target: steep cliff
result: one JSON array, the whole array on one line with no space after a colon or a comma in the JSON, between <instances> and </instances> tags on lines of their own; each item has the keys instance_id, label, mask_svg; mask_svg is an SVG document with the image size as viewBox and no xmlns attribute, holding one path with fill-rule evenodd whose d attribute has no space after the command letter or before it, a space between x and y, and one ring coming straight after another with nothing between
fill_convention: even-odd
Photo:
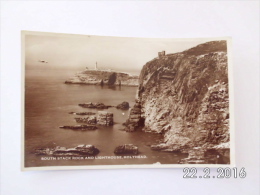
<instances>
[{"instance_id":1,"label":"steep cliff","mask_svg":"<svg viewBox=\"0 0 260 195\"><path fill-rule=\"evenodd\" d=\"M129 118L126 123L126 131L134 131L141 127L144 131L149 132L164 133L164 142L153 146L153 149L172 151L183 151L186 149L198 148L211 149L216 148L226 150L229 146L229 110L228 77L227 52L226 41L212 41L195 47L180 53L165 55L155 59L145 64L140 74L138 91L134 108L131 110Z\"/></svg>"}]
</instances>

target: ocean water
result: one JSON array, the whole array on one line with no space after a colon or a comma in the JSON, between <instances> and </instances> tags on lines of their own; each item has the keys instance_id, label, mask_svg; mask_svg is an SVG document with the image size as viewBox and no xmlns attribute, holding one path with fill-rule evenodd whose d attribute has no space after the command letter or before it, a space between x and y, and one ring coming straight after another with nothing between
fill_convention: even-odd
<instances>
[{"instance_id":1,"label":"ocean water","mask_svg":"<svg viewBox=\"0 0 260 195\"><path fill-rule=\"evenodd\" d=\"M70 112L96 112L99 110L79 107L78 103L95 102L101 102L107 105L117 105L124 101L128 101L133 107L137 87L128 87L124 86L111 88L91 85L72 85L64 84L64 81L75 73L72 71L46 70L26 70L25 87L25 167L56 166L98 165L113 165L136 164L151 164L159 162L162 164L175 164L181 159L187 157L187 154L182 154L154 151L150 149L149 145L156 144L162 140L162 135L147 133L140 131L130 133L123 131L122 123L125 122L129 114L129 110L124 111L113 108L106 109L114 114L114 125L110 127L98 127L98 130L90 131L77 131L62 129L58 126L69 125L77 125L73 117L85 117L68 114ZM62 160L43 160L42 157L34 154L35 149L41 147L48 147L63 146L68 148L76 146L80 144L92 144L100 150L100 153L96 156L101 158L100 159ZM140 152L139 156L146 157L144 158L101 159L102 156L115 156L113 152L116 147L122 144L133 144L138 146Z\"/></svg>"}]
</instances>

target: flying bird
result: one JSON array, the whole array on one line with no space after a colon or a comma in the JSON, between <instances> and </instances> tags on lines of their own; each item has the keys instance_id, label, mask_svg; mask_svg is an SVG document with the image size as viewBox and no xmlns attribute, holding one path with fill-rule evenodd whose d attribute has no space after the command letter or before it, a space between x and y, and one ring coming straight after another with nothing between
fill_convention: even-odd
<instances>
[{"instance_id":1,"label":"flying bird","mask_svg":"<svg viewBox=\"0 0 260 195\"><path fill-rule=\"evenodd\" d=\"M48 63L48 61L43 60L39 60L39 62L44 63Z\"/></svg>"}]
</instances>

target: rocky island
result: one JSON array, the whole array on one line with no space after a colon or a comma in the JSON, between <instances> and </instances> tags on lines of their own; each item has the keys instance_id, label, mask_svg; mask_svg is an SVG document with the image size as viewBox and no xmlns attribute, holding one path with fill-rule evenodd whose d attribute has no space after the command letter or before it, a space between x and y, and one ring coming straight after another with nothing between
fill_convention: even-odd
<instances>
[{"instance_id":1,"label":"rocky island","mask_svg":"<svg viewBox=\"0 0 260 195\"><path fill-rule=\"evenodd\" d=\"M104 103L98 103L100 102L96 103L88 102L90 103L85 103L77 104L80 106L84 108L100 109L107 109L113 106L102 104Z\"/></svg>"},{"instance_id":2,"label":"rocky island","mask_svg":"<svg viewBox=\"0 0 260 195\"><path fill-rule=\"evenodd\" d=\"M35 154L38 155L43 155L60 156L89 156L96 155L100 152L99 151L96 147L92 145L88 145L82 144L83 145L79 145L74 148L69 148L57 146L54 148L38 148L35 150Z\"/></svg>"},{"instance_id":3,"label":"rocky island","mask_svg":"<svg viewBox=\"0 0 260 195\"><path fill-rule=\"evenodd\" d=\"M65 81L65 84L80 84L99 85L105 85L124 86L138 86L138 81L139 77L135 75L132 75L128 73L121 72L109 70L100 70L96 69L88 69L84 71L75 74L75 76Z\"/></svg>"},{"instance_id":4,"label":"rocky island","mask_svg":"<svg viewBox=\"0 0 260 195\"><path fill-rule=\"evenodd\" d=\"M91 112L69 112L69 114L78 115L87 115L87 116L91 115L95 115L97 113Z\"/></svg>"},{"instance_id":5,"label":"rocky island","mask_svg":"<svg viewBox=\"0 0 260 195\"><path fill-rule=\"evenodd\" d=\"M67 125L65 126L60 126L59 128L63 129L78 130L85 131L92 130L96 130L97 128L96 126L92 125L70 125L72 126Z\"/></svg>"},{"instance_id":6,"label":"rocky island","mask_svg":"<svg viewBox=\"0 0 260 195\"><path fill-rule=\"evenodd\" d=\"M138 148L138 147L132 144L123 144L125 145L121 145L115 148L114 152L116 155L131 154L137 155L139 153Z\"/></svg>"},{"instance_id":7,"label":"rocky island","mask_svg":"<svg viewBox=\"0 0 260 195\"><path fill-rule=\"evenodd\" d=\"M229 163L229 141L230 136L229 125L229 100L228 79L227 48L226 41L212 41L197 46L182 52L166 55L164 51L159 53L158 57L146 63L143 67L140 75L136 101L135 106L131 109L129 117L125 124L125 130L131 132L140 129L146 132L160 133L164 135L164 139L162 143L150 146L152 149L171 152L180 151L178 152L189 153L189 157L181 162L190 163L205 163L208 153L215 158L219 158L220 155L226 158L225 163Z\"/></svg>"},{"instance_id":8,"label":"rocky island","mask_svg":"<svg viewBox=\"0 0 260 195\"><path fill-rule=\"evenodd\" d=\"M72 125L60 126L59 128L65 129L78 130L85 131L90 130L94 130L98 129L96 125L105 126L110 126L114 125L113 114L113 113L105 111L98 111L96 117L96 113L90 113L92 112L84 113L85 114L80 113L80 115L87 115L84 117L78 117L74 118L77 123L83 123L86 125ZM73 113L75 112L70 112Z\"/></svg>"}]
</instances>

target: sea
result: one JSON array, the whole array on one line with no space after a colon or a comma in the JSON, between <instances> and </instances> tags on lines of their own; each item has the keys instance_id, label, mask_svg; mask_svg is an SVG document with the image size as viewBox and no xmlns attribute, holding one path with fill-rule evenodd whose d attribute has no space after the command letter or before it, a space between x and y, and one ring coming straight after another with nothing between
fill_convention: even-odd
<instances>
[{"instance_id":1,"label":"sea","mask_svg":"<svg viewBox=\"0 0 260 195\"><path fill-rule=\"evenodd\" d=\"M76 115L69 114L69 112L96 112L100 110L84 108L78 106L79 103L96 102L101 102L107 105L115 106L125 101L129 102L132 107L134 104L137 87L130 87L126 86L116 87L99 86L93 85L65 84L64 81L75 74L75 70L36 70L26 70L25 79L25 144L24 148L25 162L25 167L63 166L72 166L113 165L133 165L161 163L162 164L177 164L180 159L188 157L186 154L163 152L151 150L150 145L157 144L161 142L163 138L161 134L147 133L140 130L135 132L127 132L123 131L123 123L127 120L130 110L119 110L113 107L105 110L114 113L114 125L109 127L99 125L97 130L87 131L80 131L64 129L59 128L59 126L68 125L77 125L74 117L85 117ZM48 158L34 154L35 148L53 147L60 146L68 148L76 147L81 144L91 144L98 148L101 152L94 158L80 158L76 159L68 158ZM115 160L114 149L118 146L123 144L133 144L138 146L140 154L136 156L127 155Z\"/></svg>"}]
</instances>

